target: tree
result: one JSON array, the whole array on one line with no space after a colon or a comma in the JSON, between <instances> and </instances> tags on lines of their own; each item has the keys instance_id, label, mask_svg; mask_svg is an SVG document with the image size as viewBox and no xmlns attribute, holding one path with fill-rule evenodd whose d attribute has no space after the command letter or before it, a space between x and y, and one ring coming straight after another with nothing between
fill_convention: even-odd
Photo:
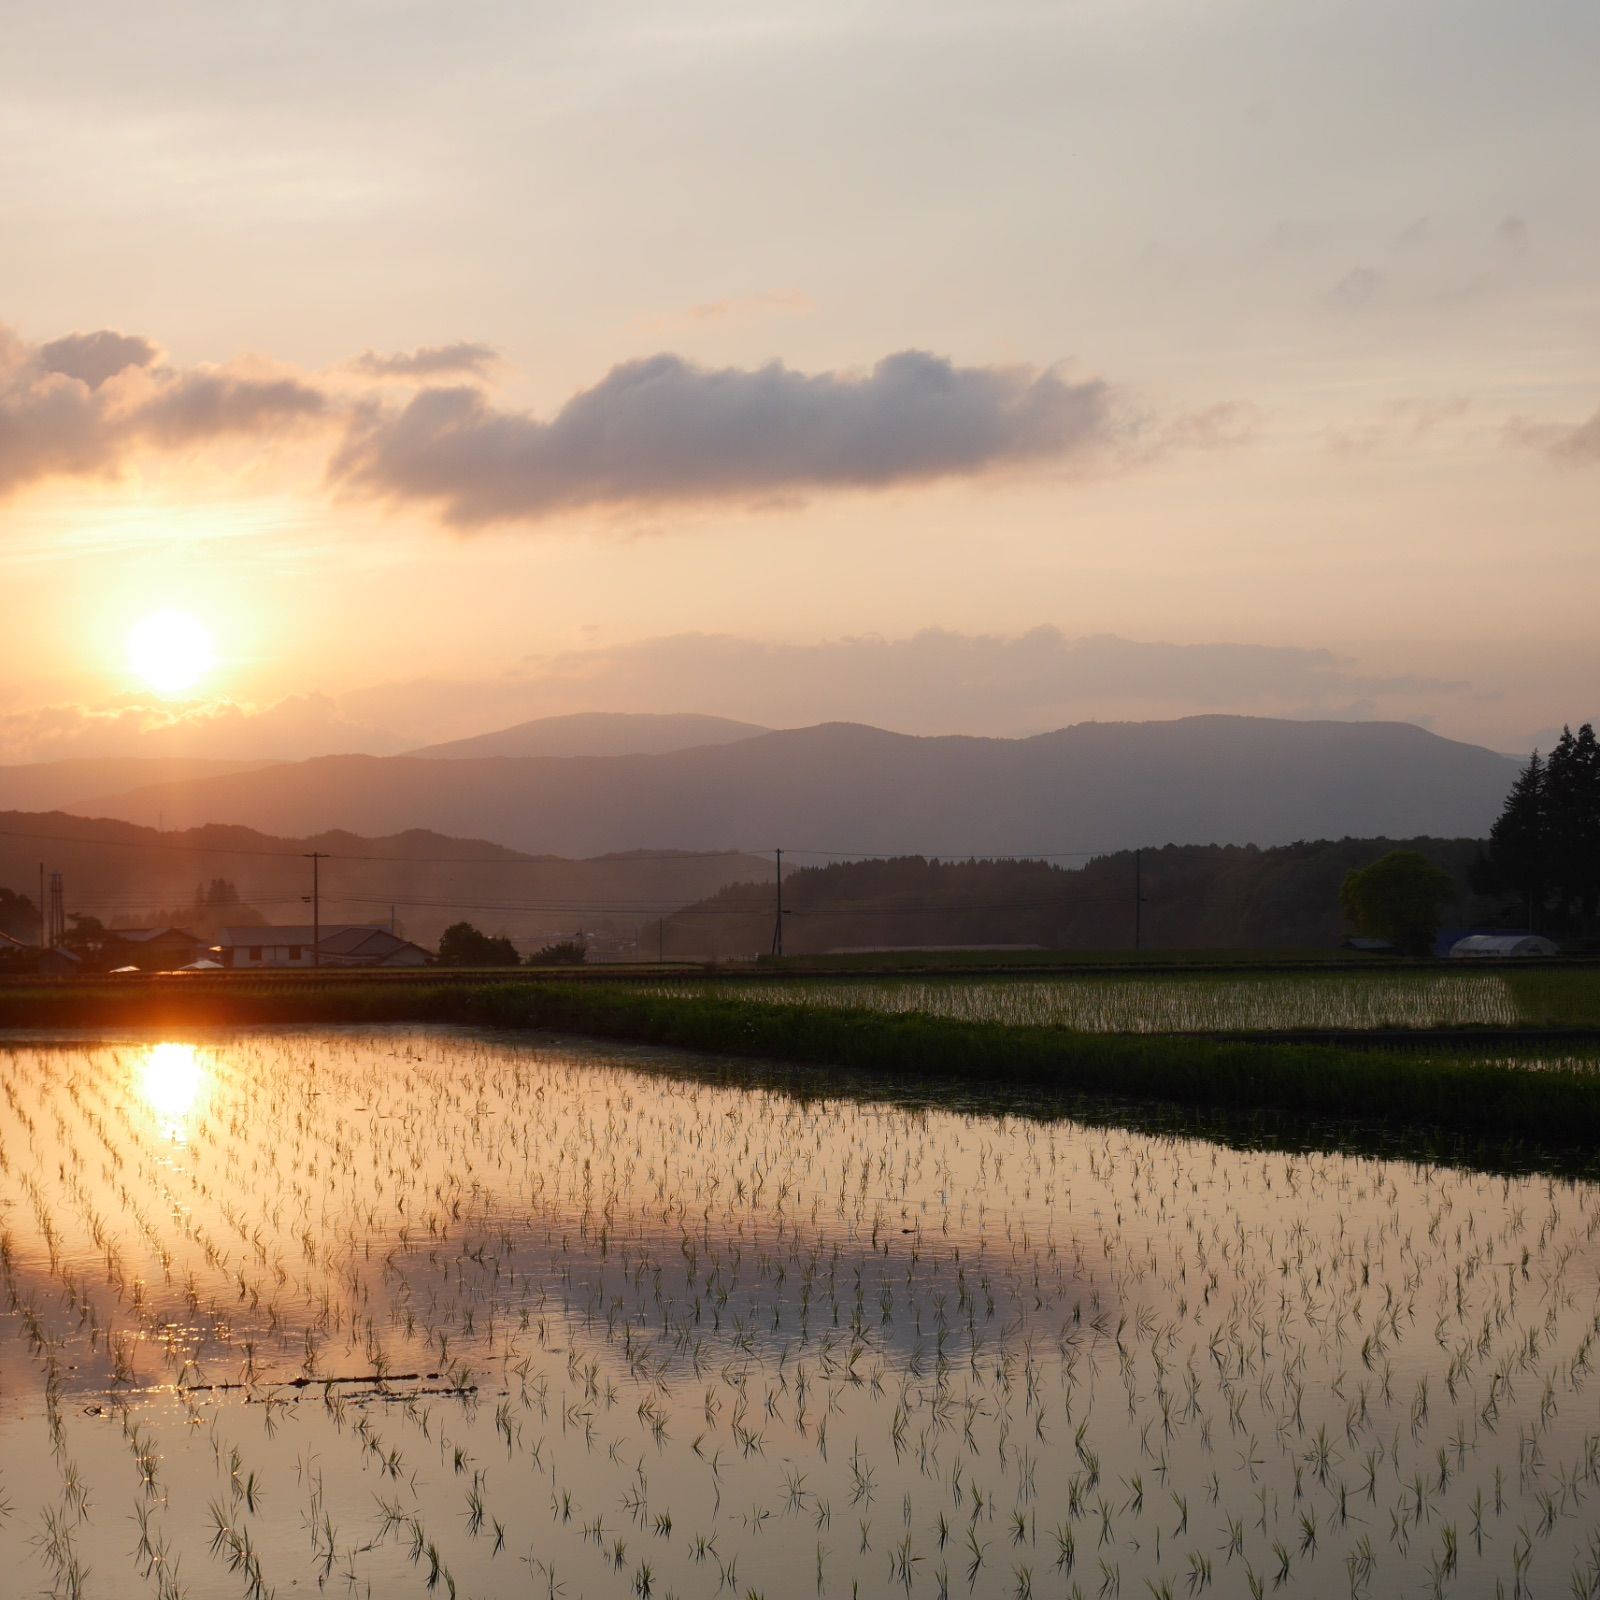
<instances>
[{"instance_id":1,"label":"tree","mask_svg":"<svg viewBox=\"0 0 1600 1600\"><path fill-rule=\"evenodd\" d=\"M1550 888L1554 891L1556 915L1562 922L1576 921L1586 933L1600 904L1600 743L1591 724L1584 723L1575 736L1566 726L1546 763L1543 786L1544 809L1550 856Z\"/></svg>"},{"instance_id":2,"label":"tree","mask_svg":"<svg viewBox=\"0 0 1600 1600\"><path fill-rule=\"evenodd\" d=\"M1414 851L1392 851L1367 867L1347 873L1340 891L1340 906L1362 935L1390 940L1407 955L1425 955L1430 951L1445 909L1455 901L1457 892L1453 878Z\"/></svg>"},{"instance_id":3,"label":"tree","mask_svg":"<svg viewBox=\"0 0 1600 1600\"><path fill-rule=\"evenodd\" d=\"M37 942L40 934L40 919L38 909L27 895L0 886L0 931L14 938L28 942Z\"/></svg>"},{"instance_id":4,"label":"tree","mask_svg":"<svg viewBox=\"0 0 1600 1600\"><path fill-rule=\"evenodd\" d=\"M1545 903L1551 868L1545 766L1536 750L1512 787L1500 815L1492 827L1486 851L1475 864L1471 875L1471 886L1481 894L1515 894L1524 905L1530 930Z\"/></svg>"},{"instance_id":5,"label":"tree","mask_svg":"<svg viewBox=\"0 0 1600 1600\"><path fill-rule=\"evenodd\" d=\"M586 944L577 938L550 943L531 953L527 959L527 965L532 966L583 964L587 958Z\"/></svg>"},{"instance_id":6,"label":"tree","mask_svg":"<svg viewBox=\"0 0 1600 1600\"><path fill-rule=\"evenodd\" d=\"M511 939L487 935L469 923L462 921L447 927L440 938L438 952L440 965L459 967L495 967L520 965L520 958Z\"/></svg>"},{"instance_id":7,"label":"tree","mask_svg":"<svg viewBox=\"0 0 1600 1600\"><path fill-rule=\"evenodd\" d=\"M61 946L82 958L101 954L111 935L99 918L83 913L67 913L67 920L70 925L62 935Z\"/></svg>"}]
</instances>

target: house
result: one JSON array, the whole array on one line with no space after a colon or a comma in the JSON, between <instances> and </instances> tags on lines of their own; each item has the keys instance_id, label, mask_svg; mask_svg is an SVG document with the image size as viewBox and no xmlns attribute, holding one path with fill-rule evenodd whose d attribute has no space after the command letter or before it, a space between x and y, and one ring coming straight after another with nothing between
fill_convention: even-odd
<instances>
[{"instance_id":1,"label":"house","mask_svg":"<svg viewBox=\"0 0 1600 1600\"><path fill-rule=\"evenodd\" d=\"M79 975L85 970L83 960L65 947L55 946L44 950L40 953L34 970L38 976L51 977L67 977Z\"/></svg>"},{"instance_id":2,"label":"house","mask_svg":"<svg viewBox=\"0 0 1600 1600\"><path fill-rule=\"evenodd\" d=\"M106 957L118 965L131 965L147 971L172 971L193 962L205 953L207 943L198 936L184 928L167 927L161 928L108 929Z\"/></svg>"},{"instance_id":3,"label":"house","mask_svg":"<svg viewBox=\"0 0 1600 1600\"><path fill-rule=\"evenodd\" d=\"M428 952L379 925L324 924L319 931L311 925L223 927L213 952L224 967L232 969L303 969L318 966L422 966L431 958Z\"/></svg>"},{"instance_id":4,"label":"house","mask_svg":"<svg viewBox=\"0 0 1600 1600\"><path fill-rule=\"evenodd\" d=\"M384 928L346 927L323 937L320 947L321 965L354 966L415 967L427 964L432 958L428 951Z\"/></svg>"},{"instance_id":5,"label":"house","mask_svg":"<svg viewBox=\"0 0 1600 1600\"><path fill-rule=\"evenodd\" d=\"M1543 958L1557 956L1558 948L1554 942L1541 936L1525 934L1483 934L1469 935L1458 940L1450 947L1450 958L1473 959Z\"/></svg>"}]
</instances>

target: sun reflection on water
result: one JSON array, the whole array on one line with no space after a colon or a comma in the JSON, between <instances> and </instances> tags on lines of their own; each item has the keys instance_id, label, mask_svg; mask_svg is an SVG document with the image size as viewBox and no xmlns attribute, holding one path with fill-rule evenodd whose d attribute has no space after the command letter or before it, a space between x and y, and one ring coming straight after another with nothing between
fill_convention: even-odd
<instances>
[{"instance_id":1,"label":"sun reflection on water","mask_svg":"<svg viewBox=\"0 0 1600 1600\"><path fill-rule=\"evenodd\" d=\"M186 1137L188 1120L197 1109L209 1077L205 1059L194 1045L175 1042L162 1042L152 1047L138 1065L137 1086L144 1099L161 1120L168 1136L181 1140Z\"/></svg>"}]
</instances>

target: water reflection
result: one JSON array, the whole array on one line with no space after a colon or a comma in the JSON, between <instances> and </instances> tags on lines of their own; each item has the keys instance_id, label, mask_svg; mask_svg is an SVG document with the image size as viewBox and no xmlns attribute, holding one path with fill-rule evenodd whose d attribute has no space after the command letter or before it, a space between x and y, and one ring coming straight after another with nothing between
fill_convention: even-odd
<instances>
[{"instance_id":1,"label":"water reflection","mask_svg":"<svg viewBox=\"0 0 1600 1600\"><path fill-rule=\"evenodd\" d=\"M136 1080L139 1092L160 1120L166 1136L182 1142L187 1138L190 1120L198 1108L210 1076L208 1060L195 1045L176 1042L162 1042L151 1047L137 1065Z\"/></svg>"},{"instance_id":2,"label":"water reflection","mask_svg":"<svg viewBox=\"0 0 1600 1600\"><path fill-rule=\"evenodd\" d=\"M1600 1594L1592 1496L1600 1471L1591 1370L1600 1315L1600 1186L1329 1153L1233 1150L1179 1133L1044 1119L966 1086L942 1104L925 1083L847 1093L837 1079L751 1070L674 1053L418 1029L234 1033L215 1045L0 1045L0 1460L40 1464L0 1481L0 1572L37 1556L92 1564L130 1594L150 1575L114 1505L149 1507L151 1543L220 1594L235 1560L282 1594L337 1565L366 1593L802 1596L1232 1595ZM319 1529L308 1557L301 1492Z\"/></svg>"}]
</instances>

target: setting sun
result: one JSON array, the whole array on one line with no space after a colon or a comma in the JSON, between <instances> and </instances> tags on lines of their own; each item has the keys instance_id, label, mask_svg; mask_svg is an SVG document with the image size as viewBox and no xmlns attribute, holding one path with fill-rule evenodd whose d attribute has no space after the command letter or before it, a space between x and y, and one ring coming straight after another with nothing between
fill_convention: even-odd
<instances>
[{"instance_id":1,"label":"setting sun","mask_svg":"<svg viewBox=\"0 0 1600 1600\"><path fill-rule=\"evenodd\" d=\"M201 623L186 613L174 610L164 610L145 617L134 626L128 637L128 657L134 672L151 688L162 694L177 693L194 687L215 665L215 652L211 634Z\"/></svg>"},{"instance_id":2,"label":"setting sun","mask_svg":"<svg viewBox=\"0 0 1600 1600\"><path fill-rule=\"evenodd\" d=\"M138 1064L137 1085L145 1101L161 1120L168 1136L182 1139L188 1117L195 1111L207 1081L206 1065L199 1051L192 1044L165 1042L154 1045Z\"/></svg>"}]
</instances>

